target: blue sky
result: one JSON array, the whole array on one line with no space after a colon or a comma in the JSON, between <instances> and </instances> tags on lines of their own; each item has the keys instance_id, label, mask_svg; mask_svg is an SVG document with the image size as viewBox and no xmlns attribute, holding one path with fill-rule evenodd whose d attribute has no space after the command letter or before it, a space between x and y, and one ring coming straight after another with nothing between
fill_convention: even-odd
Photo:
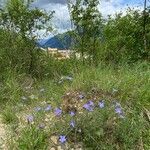
<instances>
[{"instance_id":1,"label":"blue sky","mask_svg":"<svg viewBox=\"0 0 150 150\"><path fill-rule=\"evenodd\" d=\"M70 23L69 14L67 9L66 0L35 0L35 2L33 4L34 7L38 7L42 9L44 9L48 11L50 10L54 10L55 12L53 22L53 24L57 32L55 33L61 33L67 31L69 28L70 30ZM125 12L125 9L128 7L135 7L139 9L142 9L143 7L143 0L100 0L100 4L98 7L100 11L104 17L107 17L107 15L112 15L118 12L123 11ZM45 31L39 31L42 33Z\"/></svg>"},{"instance_id":2,"label":"blue sky","mask_svg":"<svg viewBox=\"0 0 150 150\"><path fill-rule=\"evenodd\" d=\"M143 0L123 0L122 4L124 5L125 4L133 4L131 5L138 3L136 4L140 3L138 4L143 5Z\"/></svg>"}]
</instances>

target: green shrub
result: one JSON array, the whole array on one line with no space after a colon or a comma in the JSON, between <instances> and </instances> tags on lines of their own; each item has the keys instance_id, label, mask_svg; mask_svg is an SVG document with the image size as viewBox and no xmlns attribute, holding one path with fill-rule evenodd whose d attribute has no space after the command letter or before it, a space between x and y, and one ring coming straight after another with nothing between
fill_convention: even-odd
<instances>
[{"instance_id":1,"label":"green shrub","mask_svg":"<svg viewBox=\"0 0 150 150\"><path fill-rule=\"evenodd\" d=\"M114 63L126 62L131 63L141 60L148 60L149 56L150 56L149 49L149 43L150 45L149 36L150 12L147 12L146 17L146 34L147 46L147 50L144 49L143 24L143 12L128 8L125 15L122 14L124 13L120 13L115 16L115 18L110 16L104 28L104 43L103 41L102 46L100 49L101 53L100 58L107 62Z\"/></svg>"}]
</instances>

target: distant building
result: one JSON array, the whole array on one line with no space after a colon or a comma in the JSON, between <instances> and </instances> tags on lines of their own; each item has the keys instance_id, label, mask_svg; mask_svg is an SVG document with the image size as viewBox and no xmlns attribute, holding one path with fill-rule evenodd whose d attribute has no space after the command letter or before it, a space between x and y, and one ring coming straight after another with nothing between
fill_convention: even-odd
<instances>
[{"instance_id":1,"label":"distant building","mask_svg":"<svg viewBox=\"0 0 150 150\"><path fill-rule=\"evenodd\" d=\"M67 59L68 59L72 56L74 56L78 59L82 58L81 57L81 54L77 52L74 52L70 50L64 49L66 50L60 50L57 48L53 48L47 47L49 48L41 48L41 50L45 51L52 56L58 59L58 60ZM86 54L84 56L84 58L88 59L86 58L90 57Z\"/></svg>"},{"instance_id":2,"label":"distant building","mask_svg":"<svg viewBox=\"0 0 150 150\"><path fill-rule=\"evenodd\" d=\"M59 50L56 48L47 48L47 52L58 59L61 59L59 60L64 59L69 59L71 54L70 52L72 51L68 50Z\"/></svg>"},{"instance_id":3,"label":"distant building","mask_svg":"<svg viewBox=\"0 0 150 150\"><path fill-rule=\"evenodd\" d=\"M48 46L47 50L50 52L57 52L59 50L56 48L49 48Z\"/></svg>"}]
</instances>

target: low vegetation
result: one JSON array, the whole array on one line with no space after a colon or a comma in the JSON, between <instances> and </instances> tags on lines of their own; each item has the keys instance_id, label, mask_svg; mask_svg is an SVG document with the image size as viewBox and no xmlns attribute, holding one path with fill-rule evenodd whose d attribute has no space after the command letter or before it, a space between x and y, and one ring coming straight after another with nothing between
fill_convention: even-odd
<instances>
[{"instance_id":1,"label":"low vegetation","mask_svg":"<svg viewBox=\"0 0 150 150\"><path fill-rule=\"evenodd\" d=\"M0 120L0 134L2 138L0 140L0 148L14 150L52 150L56 149L73 150L108 150L150 150L150 91L150 73L149 50L149 26L150 14L147 7L145 12L147 21L145 25L147 45L144 45L145 35L142 35L143 23L142 25L143 15L142 11L128 10L126 15L118 14L116 17L110 18L105 22L101 15L96 8L98 1L84 1L84 7L79 1L75 4L68 3L71 9L72 20L75 26L74 30L70 33L73 40L72 45L73 52L70 59L59 60L54 58L36 46L33 33L35 28L45 28L52 30L51 26L43 26L42 22L47 23L51 21L53 11L49 14L38 9L34 10L29 10L30 1L13 0L9 0L5 8L0 10L0 19L3 23L0 27L0 44L1 48L0 53ZM20 22L21 17L27 17L24 23ZM74 57L76 52L80 54L79 58ZM19 9L20 13L16 13L16 5ZM97 18L96 22L92 20L92 16ZM95 36L94 28L99 34ZM12 26L8 29L7 27L10 22ZM88 22L86 22L88 16L90 16ZM5 131L5 136L1 132ZM93 28L87 25L93 25Z\"/></svg>"}]
</instances>

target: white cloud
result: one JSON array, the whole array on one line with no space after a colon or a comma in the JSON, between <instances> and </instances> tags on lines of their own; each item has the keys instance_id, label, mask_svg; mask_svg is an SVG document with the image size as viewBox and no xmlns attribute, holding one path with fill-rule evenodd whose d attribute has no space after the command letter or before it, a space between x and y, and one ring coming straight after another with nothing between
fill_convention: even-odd
<instances>
[{"instance_id":1,"label":"white cloud","mask_svg":"<svg viewBox=\"0 0 150 150\"><path fill-rule=\"evenodd\" d=\"M49 7L50 9L55 11L54 17L53 20L55 26L58 31L59 32L63 32L67 30L65 29L70 29L70 18L68 10L67 5L57 4L53 5L48 6L47 10Z\"/></svg>"},{"instance_id":2,"label":"white cloud","mask_svg":"<svg viewBox=\"0 0 150 150\"><path fill-rule=\"evenodd\" d=\"M68 10L66 4L56 3L44 3L40 6L37 6L44 9L48 11L55 11L54 17L53 19L53 23L55 27L57 32L55 33L62 33L70 29L70 18ZM135 7L139 5L139 3L134 4L133 1L135 0L132 0L132 2L127 0L101 0L100 3L100 5L98 7L100 11L102 14L102 16L107 17L107 15L113 15L121 11L125 13L125 11L129 6L131 7ZM127 2L129 2L129 5L127 5ZM139 8L141 9L140 6ZM43 32L45 31L40 31Z\"/></svg>"},{"instance_id":3,"label":"white cloud","mask_svg":"<svg viewBox=\"0 0 150 150\"><path fill-rule=\"evenodd\" d=\"M105 18L107 15L111 15L121 10L122 5L121 4L121 0L111 0L109 1L102 1L99 6L98 6L100 11Z\"/></svg>"},{"instance_id":4,"label":"white cloud","mask_svg":"<svg viewBox=\"0 0 150 150\"><path fill-rule=\"evenodd\" d=\"M138 9L143 9L140 7L142 6L138 4L140 3L129 4L125 3L125 0L106 0L108 1L104 0L106 1L102 1L99 6L98 5L100 11L104 17L107 17L109 15L113 15L117 13L122 12L125 14L125 12L128 7Z\"/></svg>"},{"instance_id":5,"label":"white cloud","mask_svg":"<svg viewBox=\"0 0 150 150\"><path fill-rule=\"evenodd\" d=\"M39 8L44 9L47 11L55 11L54 16L52 20L54 28L55 28L55 32L53 34L61 33L65 32L70 29L70 18L68 10L67 5L65 5L58 3L57 4L53 3L48 3L50 4L43 5ZM45 32L43 31L45 30L41 31L41 33Z\"/></svg>"}]
</instances>

